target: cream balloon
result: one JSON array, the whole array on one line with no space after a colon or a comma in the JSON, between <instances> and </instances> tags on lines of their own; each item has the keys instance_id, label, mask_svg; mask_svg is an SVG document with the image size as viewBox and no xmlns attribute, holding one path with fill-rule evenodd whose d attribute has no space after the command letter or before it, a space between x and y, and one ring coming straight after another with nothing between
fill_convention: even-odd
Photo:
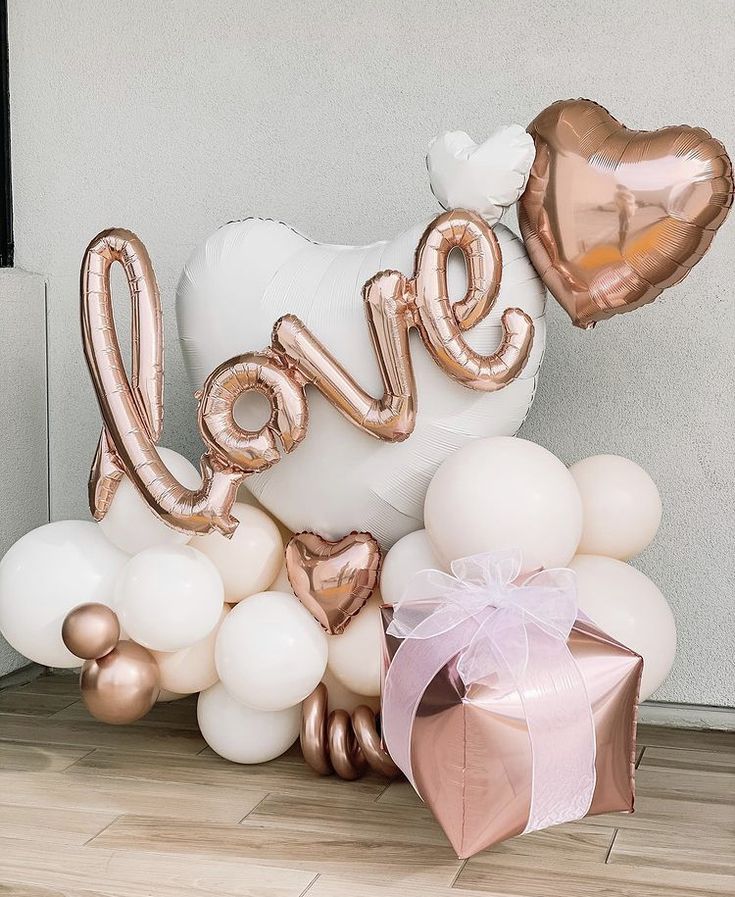
<instances>
[{"instance_id":1,"label":"cream balloon","mask_svg":"<svg viewBox=\"0 0 735 897\"><path fill-rule=\"evenodd\" d=\"M502 224L495 228L504 260L499 297L489 315L463 335L475 350L490 355L500 345L502 312L518 306L534 319L535 333L532 353L519 379L497 392L483 393L461 387L437 367L416 336L412 337L412 355L420 407L416 429L404 443L383 443L353 426L314 389L309 392L309 434L306 440L267 471L249 477L245 484L268 510L294 532L312 530L331 540L355 530L370 531L385 549L405 534L422 526L423 497L431 477L442 460L476 437L515 433L523 421L533 398L545 341L545 291L520 241ZM359 246L316 244L279 222L252 218L223 225L194 252L184 269L177 292L177 322L185 360L193 387L199 390L210 372L228 358L269 344L274 323L287 312L297 316L372 395L382 395L383 387L367 327L362 299L362 285L381 270L393 269L412 276L415 250L428 221L419 223L391 241ZM463 295L466 279L463 262L452 253L448 263L449 296L458 299ZM235 419L245 427L263 423L247 402L235 408Z\"/></svg>"},{"instance_id":2,"label":"cream balloon","mask_svg":"<svg viewBox=\"0 0 735 897\"><path fill-rule=\"evenodd\" d=\"M277 576L283 562L284 546L276 523L262 510L241 502L235 502L230 513L241 522L230 539L216 533L193 537L190 544L208 557L218 569L224 584L226 601L231 604L270 587Z\"/></svg>"},{"instance_id":3,"label":"cream balloon","mask_svg":"<svg viewBox=\"0 0 735 897\"><path fill-rule=\"evenodd\" d=\"M344 632L329 638L329 651L328 670L349 690L361 695L376 696L380 694L381 686L382 640L382 627L380 607L382 603L381 595L377 593L372 596L364 607L354 618Z\"/></svg>"},{"instance_id":4,"label":"cream balloon","mask_svg":"<svg viewBox=\"0 0 735 897\"><path fill-rule=\"evenodd\" d=\"M183 694L161 689L158 696L156 703L169 703L177 701L190 696L190 694Z\"/></svg>"},{"instance_id":5,"label":"cream balloon","mask_svg":"<svg viewBox=\"0 0 735 897\"><path fill-rule=\"evenodd\" d=\"M564 464L550 452L536 444L519 438L499 437L477 440L463 447L441 465L429 486L425 503L425 519L426 529L439 557L447 566L452 560L494 550L520 548L523 558L523 571L529 572L541 567L550 568L566 565L575 553L582 532L582 503L574 480Z\"/></svg>"},{"instance_id":6,"label":"cream balloon","mask_svg":"<svg viewBox=\"0 0 735 897\"><path fill-rule=\"evenodd\" d=\"M123 476L117 487L108 511L99 523L103 533L112 543L129 554L136 554L144 549L161 545L185 544L191 536L173 529L158 518L148 506L127 477ZM173 450L157 446L161 459L170 472L186 487L193 489L201 485L201 476L195 467L184 457Z\"/></svg>"},{"instance_id":7,"label":"cream balloon","mask_svg":"<svg viewBox=\"0 0 735 897\"><path fill-rule=\"evenodd\" d=\"M269 590L286 593L295 597L288 575L285 564L284 562L280 568L276 578L271 585Z\"/></svg>"},{"instance_id":8,"label":"cream balloon","mask_svg":"<svg viewBox=\"0 0 735 897\"><path fill-rule=\"evenodd\" d=\"M68 650L62 641L62 625L67 614L77 605L93 602L111 606L115 580L129 557L107 541L97 525L92 521L72 521L51 522L22 536L7 552L0 563L0 632L13 647L31 661L50 667L69 668L81 666L83 661Z\"/></svg>"},{"instance_id":9,"label":"cream balloon","mask_svg":"<svg viewBox=\"0 0 735 897\"><path fill-rule=\"evenodd\" d=\"M218 682L218 677L214 657L216 639L220 626L230 610L229 605L224 605L218 622L206 637L190 646L175 652L152 651L158 665L161 687L168 691L183 695L205 690Z\"/></svg>"},{"instance_id":10,"label":"cream balloon","mask_svg":"<svg viewBox=\"0 0 735 897\"><path fill-rule=\"evenodd\" d=\"M641 655L644 661L640 700L645 700L664 682L673 664L677 640L675 623L670 606L660 591L650 579L633 567L619 560L601 556L577 555L569 565L576 573L579 606L598 626L614 638Z\"/></svg>"},{"instance_id":11,"label":"cream balloon","mask_svg":"<svg viewBox=\"0 0 735 897\"><path fill-rule=\"evenodd\" d=\"M292 745L299 735L301 716L300 704L278 711L269 712L245 706L234 699L220 682L200 694L197 706L197 718L202 735L211 749L224 758L236 763L247 764L263 763L278 757Z\"/></svg>"},{"instance_id":12,"label":"cream balloon","mask_svg":"<svg viewBox=\"0 0 735 897\"><path fill-rule=\"evenodd\" d=\"M422 529L409 534L400 539L388 552L382 564L380 580L380 590L384 603L392 605L399 601L410 579L421 570L432 569L443 569L442 563L438 558L426 531Z\"/></svg>"},{"instance_id":13,"label":"cream balloon","mask_svg":"<svg viewBox=\"0 0 735 897\"><path fill-rule=\"evenodd\" d=\"M321 681L327 686L328 700L328 712L338 709L344 710L350 714L359 706L366 705L376 712L380 709L380 700L379 695L364 695L355 693L348 688L333 674L328 666Z\"/></svg>"},{"instance_id":14,"label":"cream balloon","mask_svg":"<svg viewBox=\"0 0 735 897\"><path fill-rule=\"evenodd\" d=\"M580 492L583 508L583 527L578 553L600 555L626 560L640 554L654 538L659 527L662 514L662 505L658 488L648 473L633 461L616 455L598 455L583 459L571 466L570 471Z\"/></svg>"},{"instance_id":15,"label":"cream balloon","mask_svg":"<svg viewBox=\"0 0 735 897\"><path fill-rule=\"evenodd\" d=\"M224 590L221 578L215 566L205 555L188 545L166 545L146 549L127 561L116 584L114 602L121 624L132 640L152 650L172 652L189 647L206 638L218 622L224 600Z\"/></svg>"},{"instance_id":16,"label":"cream balloon","mask_svg":"<svg viewBox=\"0 0 735 897\"><path fill-rule=\"evenodd\" d=\"M327 659L327 637L316 621L294 596L273 591L265 591L252 596L237 604L223 622L218 633L215 649L216 668L222 683L234 699L255 709L269 711L283 710L301 702L318 684L325 670Z\"/></svg>"}]
</instances>

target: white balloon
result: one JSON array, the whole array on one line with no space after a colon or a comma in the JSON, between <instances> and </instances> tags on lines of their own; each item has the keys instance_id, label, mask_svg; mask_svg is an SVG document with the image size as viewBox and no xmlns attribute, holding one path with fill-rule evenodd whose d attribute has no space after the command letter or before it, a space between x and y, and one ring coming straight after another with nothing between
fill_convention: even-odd
<instances>
[{"instance_id":1,"label":"white balloon","mask_svg":"<svg viewBox=\"0 0 735 897\"><path fill-rule=\"evenodd\" d=\"M383 641L380 606L382 602L381 594L375 593L342 633L329 637L329 651L328 670L350 691L363 695L376 696L380 694L381 686L382 645Z\"/></svg>"},{"instance_id":2,"label":"white balloon","mask_svg":"<svg viewBox=\"0 0 735 897\"><path fill-rule=\"evenodd\" d=\"M412 577L421 570L432 569L443 569L442 563L437 556L426 530L418 530L403 537L389 550L382 564L380 580L380 590L384 603L393 605L401 598L406 586Z\"/></svg>"},{"instance_id":3,"label":"white balloon","mask_svg":"<svg viewBox=\"0 0 735 897\"><path fill-rule=\"evenodd\" d=\"M198 722L203 737L212 750L224 758L236 763L249 764L263 763L278 757L290 747L299 735L301 715L301 704L278 711L270 712L254 709L237 702L226 690L221 682L199 694L197 709Z\"/></svg>"},{"instance_id":4,"label":"white balloon","mask_svg":"<svg viewBox=\"0 0 735 897\"><path fill-rule=\"evenodd\" d=\"M116 584L114 602L121 624L132 639L148 649L171 652L192 646L206 637L219 621L224 599L224 590L221 578L214 564L200 552L188 545L167 545L146 549L128 560Z\"/></svg>"},{"instance_id":5,"label":"white balloon","mask_svg":"<svg viewBox=\"0 0 735 897\"><path fill-rule=\"evenodd\" d=\"M97 602L111 606L115 580L129 557L107 541L94 522L70 520L51 523L27 533L10 548L0 563L0 631L12 646L31 661L50 667L69 668L80 666L84 662L66 649L61 637L62 624L68 612L81 603Z\"/></svg>"},{"instance_id":6,"label":"white balloon","mask_svg":"<svg viewBox=\"0 0 735 897\"><path fill-rule=\"evenodd\" d=\"M582 459L569 468L581 495L583 510L583 528L578 553L606 556L626 560L642 552L656 535L662 517L662 505L658 488L648 473L633 461L616 455L599 455Z\"/></svg>"},{"instance_id":7,"label":"white balloon","mask_svg":"<svg viewBox=\"0 0 735 897\"><path fill-rule=\"evenodd\" d=\"M582 503L573 478L563 463L550 452L536 444L519 438L498 437L478 440L465 446L442 464L429 486L425 503L426 530L439 556L447 566L452 560L488 551L519 548L522 552L524 571L529 572L540 567L551 568L567 564L575 553L582 531Z\"/></svg>"},{"instance_id":8,"label":"white balloon","mask_svg":"<svg viewBox=\"0 0 735 897\"><path fill-rule=\"evenodd\" d=\"M358 706L364 705L369 707L375 712L379 711L380 703L379 695L363 695L355 693L345 686L327 666L322 681L327 688L328 698L328 712L338 709L344 710L351 714Z\"/></svg>"},{"instance_id":9,"label":"white balloon","mask_svg":"<svg viewBox=\"0 0 735 897\"><path fill-rule=\"evenodd\" d=\"M216 532L192 538L191 545L206 555L214 563L223 579L225 591L225 600L229 603L236 603L244 598L269 588L275 579L283 562L284 548L280 533L276 524L264 511L241 502L235 502L230 513L241 522L230 539Z\"/></svg>"},{"instance_id":10,"label":"white balloon","mask_svg":"<svg viewBox=\"0 0 735 897\"><path fill-rule=\"evenodd\" d=\"M108 511L98 524L107 538L118 547L129 554L135 554L147 548L163 545L185 544L190 538L189 534L178 532L159 519L148 506L139 494L127 476L123 476L118 486ZM201 476L194 466L183 456L172 450L162 447L157 447L161 459L170 472L187 488L195 489L201 486Z\"/></svg>"},{"instance_id":11,"label":"white balloon","mask_svg":"<svg viewBox=\"0 0 735 897\"><path fill-rule=\"evenodd\" d=\"M308 611L293 596L273 591L267 591L249 597L235 606L221 625L215 648L215 662L220 679L233 698L253 708L269 711L281 710L299 703L317 686L324 672L327 660L327 636Z\"/></svg>"},{"instance_id":12,"label":"white balloon","mask_svg":"<svg viewBox=\"0 0 735 897\"><path fill-rule=\"evenodd\" d=\"M520 307L535 320L534 347L520 378L499 392L479 392L460 386L434 363L415 333L411 343L419 406L416 430L406 442L383 443L352 425L314 389L309 392L309 434L303 443L267 471L248 477L246 485L269 511L293 531L314 530L334 540L353 530L369 530L385 548L422 525L423 500L429 481L442 460L476 437L516 433L532 402L545 339L545 290L517 237L501 224L495 228L504 259L499 297L489 315L464 335L476 352L494 353L501 340L500 317L507 307ZM177 321L186 364L194 389L200 389L210 371L230 357L270 344L273 323L286 312L296 314L360 384L374 396L382 395L383 387L367 327L362 299L362 284L385 268L413 274L415 249L428 222L419 222L394 240L362 246L317 245L279 222L251 218L222 226L194 252L184 269L177 292ZM449 296L460 298L466 283L463 261L453 253L448 261ZM235 408L235 417L242 425L254 425L249 401Z\"/></svg>"},{"instance_id":13,"label":"white balloon","mask_svg":"<svg viewBox=\"0 0 735 897\"><path fill-rule=\"evenodd\" d=\"M523 126L515 124L498 129L478 146L466 132L458 131L442 133L432 141L426 159L432 191L444 209L468 209L479 212L492 224L498 222L506 208L515 203L524 191L535 155L534 141Z\"/></svg>"},{"instance_id":14,"label":"white balloon","mask_svg":"<svg viewBox=\"0 0 735 897\"><path fill-rule=\"evenodd\" d=\"M214 657L216 638L222 622L230 610L229 605L224 605L218 622L209 634L203 639L188 647L175 652L152 651L159 668L161 688L183 695L205 690L218 682L218 677Z\"/></svg>"},{"instance_id":15,"label":"white balloon","mask_svg":"<svg viewBox=\"0 0 735 897\"><path fill-rule=\"evenodd\" d=\"M666 679L674 661L677 640L675 623L670 606L656 585L640 571L617 559L590 555L577 555L569 566L576 572L579 606L601 629L642 656L644 661L640 700L646 700Z\"/></svg>"}]
</instances>

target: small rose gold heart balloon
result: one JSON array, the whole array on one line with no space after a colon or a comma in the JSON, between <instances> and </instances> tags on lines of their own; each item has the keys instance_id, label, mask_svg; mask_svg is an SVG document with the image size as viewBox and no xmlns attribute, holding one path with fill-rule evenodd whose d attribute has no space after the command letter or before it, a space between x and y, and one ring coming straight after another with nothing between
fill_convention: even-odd
<instances>
[{"instance_id":1,"label":"small rose gold heart balloon","mask_svg":"<svg viewBox=\"0 0 735 897\"><path fill-rule=\"evenodd\" d=\"M529 256L544 283L578 326L585 328L621 312L633 310L654 300L665 288L681 281L706 251L733 202L732 165L723 145L704 129L685 126L668 127L655 131L630 131L595 102L580 99L556 102L540 113L528 128L536 144L536 155L526 190L519 203L519 223Z\"/></svg>"},{"instance_id":2,"label":"small rose gold heart balloon","mask_svg":"<svg viewBox=\"0 0 735 897\"><path fill-rule=\"evenodd\" d=\"M314 533L305 532L294 535L286 547L285 560L288 577L295 594L325 630L330 634L340 634L365 604L377 585L381 558L379 544L369 533L353 533L335 542L331 542Z\"/></svg>"}]
</instances>

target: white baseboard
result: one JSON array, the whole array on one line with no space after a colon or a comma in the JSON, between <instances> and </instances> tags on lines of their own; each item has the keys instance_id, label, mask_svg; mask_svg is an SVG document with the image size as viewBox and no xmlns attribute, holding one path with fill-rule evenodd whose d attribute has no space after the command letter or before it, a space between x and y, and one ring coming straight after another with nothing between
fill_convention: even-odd
<instances>
[{"instance_id":1,"label":"white baseboard","mask_svg":"<svg viewBox=\"0 0 735 897\"><path fill-rule=\"evenodd\" d=\"M640 723L680 728L731 730L735 731L735 708L670 703L666 702L645 702L640 706L639 719Z\"/></svg>"}]
</instances>

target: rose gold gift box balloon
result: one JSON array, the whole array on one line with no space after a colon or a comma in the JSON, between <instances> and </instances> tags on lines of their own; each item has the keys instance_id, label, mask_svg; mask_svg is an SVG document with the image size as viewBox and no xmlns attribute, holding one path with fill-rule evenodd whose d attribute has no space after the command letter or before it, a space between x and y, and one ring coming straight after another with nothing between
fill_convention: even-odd
<instances>
[{"instance_id":1,"label":"rose gold gift box balloon","mask_svg":"<svg viewBox=\"0 0 735 897\"><path fill-rule=\"evenodd\" d=\"M519 693L514 690L498 699L487 686L464 687L454 658L435 675L421 698L411 732L411 766L416 789L434 815L460 858L467 858L499 842L523 833L528 824L533 783L531 741ZM633 810L635 743L638 692L643 663L642 658L589 623L577 620L566 643L584 680L592 714L596 750L594 792L586 815ZM388 667L403 640L385 633L384 670ZM384 630L392 623L394 607L382 607Z\"/></svg>"}]
</instances>

